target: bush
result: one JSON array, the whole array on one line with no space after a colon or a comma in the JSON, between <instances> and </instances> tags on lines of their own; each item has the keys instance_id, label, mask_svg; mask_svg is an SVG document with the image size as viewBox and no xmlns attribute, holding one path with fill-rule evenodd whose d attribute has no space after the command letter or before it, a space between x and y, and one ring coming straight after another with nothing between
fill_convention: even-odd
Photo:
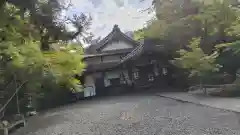
<instances>
[{"instance_id":1,"label":"bush","mask_svg":"<svg viewBox=\"0 0 240 135\"><path fill-rule=\"evenodd\" d=\"M240 87L238 84L238 86L226 88L219 91L209 93L209 95L213 96L224 97L239 97L240 95Z\"/></svg>"}]
</instances>

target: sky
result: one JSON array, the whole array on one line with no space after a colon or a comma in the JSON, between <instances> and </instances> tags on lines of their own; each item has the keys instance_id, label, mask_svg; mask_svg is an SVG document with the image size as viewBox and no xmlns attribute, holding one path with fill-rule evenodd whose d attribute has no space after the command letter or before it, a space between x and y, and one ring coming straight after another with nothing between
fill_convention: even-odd
<instances>
[{"instance_id":1,"label":"sky","mask_svg":"<svg viewBox=\"0 0 240 135\"><path fill-rule=\"evenodd\" d=\"M117 24L123 32L132 31L136 30L143 27L145 22L152 18L153 17L153 13L150 14L146 12L141 12L141 10L145 9L151 6L151 4L152 0L146 0L142 2L139 1L141 0L71 0L73 7L68 11L67 15L82 13L89 14L92 16L93 20L92 19L92 24L89 31L93 33L96 38L100 36L103 37L107 35L112 29L114 24Z\"/></svg>"}]
</instances>

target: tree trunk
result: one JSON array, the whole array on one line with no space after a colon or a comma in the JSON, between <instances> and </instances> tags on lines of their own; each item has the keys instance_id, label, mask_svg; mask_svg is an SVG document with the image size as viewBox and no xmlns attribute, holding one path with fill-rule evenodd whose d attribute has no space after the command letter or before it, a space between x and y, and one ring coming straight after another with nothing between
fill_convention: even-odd
<instances>
[{"instance_id":1,"label":"tree trunk","mask_svg":"<svg viewBox=\"0 0 240 135\"><path fill-rule=\"evenodd\" d=\"M4 8L2 7L5 5L6 1L7 0L0 0L0 8Z\"/></svg>"},{"instance_id":2,"label":"tree trunk","mask_svg":"<svg viewBox=\"0 0 240 135\"><path fill-rule=\"evenodd\" d=\"M203 89L204 95L208 95L207 94L206 88L204 88L202 80L202 77L200 77L200 88L202 91Z\"/></svg>"}]
</instances>

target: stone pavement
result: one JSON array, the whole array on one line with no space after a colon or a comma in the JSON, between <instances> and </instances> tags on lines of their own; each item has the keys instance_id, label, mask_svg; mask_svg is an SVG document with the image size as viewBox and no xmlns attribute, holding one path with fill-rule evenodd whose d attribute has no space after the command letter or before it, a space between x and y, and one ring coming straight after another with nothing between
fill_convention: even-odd
<instances>
[{"instance_id":1,"label":"stone pavement","mask_svg":"<svg viewBox=\"0 0 240 135\"><path fill-rule=\"evenodd\" d=\"M196 104L200 105L209 106L209 107L221 109L235 112L240 113L240 98L228 98L218 97L202 96L194 94L183 92L175 92L173 93L159 93L156 95L163 97L172 99L177 100L183 102L187 102Z\"/></svg>"},{"instance_id":2,"label":"stone pavement","mask_svg":"<svg viewBox=\"0 0 240 135\"><path fill-rule=\"evenodd\" d=\"M199 106L194 104L177 102L177 101L156 96L155 93L151 95L131 95L110 97L101 99L94 99L86 101L81 101L77 103L48 111L33 117L29 119L26 126L13 133L12 135L240 135L240 115L237 113L203 106Z\"/></svg>"}]
</instances>

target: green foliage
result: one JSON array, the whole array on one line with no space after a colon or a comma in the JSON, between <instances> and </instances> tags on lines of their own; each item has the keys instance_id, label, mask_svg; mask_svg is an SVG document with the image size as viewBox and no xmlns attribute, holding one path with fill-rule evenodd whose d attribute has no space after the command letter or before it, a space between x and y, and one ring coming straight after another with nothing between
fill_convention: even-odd
<instances>
[{"instance_id":1,"label":"green foliage","mask_svg":"<svg viewBox=\"0 0 240 135\"><path fill-rule=\"evenodd\" d=\"M64 42L60 40L54 40L57 42L55 44L51 43L52 49L42 51L42 43L41 39L42 35L40 35L38 30L34 29L33 25L30 17L24 17L23 19L19 13L20 9L11 4L7 3L1 9L0 34L1 39L0 40L0 82L1 90L13 77L16 78L16 85L18 86L22 84L23 82L28 81L28 82L20 92L22 96L20 96L20 101L24 101L26 95L32 94L33 100L38 100L37 105L41 104L41 101L46 101L43 99L48 99L49 102L52 97L52 100L56 100L63 101L63 97L66 98L70 92L80 90L80 84L79 80L75 79L75 74L81 74L85 66L86 65L82 62L83 52L81 45L77 44L70 43ZM16 87L12 85L4 91L10 95L6 95L6 99L12 94Z\"/></svg>"},{"instance_id":2,"label":"green foliage","mask_svg":"<svg viewBox=\"0 0 240 135\"><path fill-rule=\"evenodd\" d=\"M6 36L5 40L1 42L1 55L4 61L6 61L7 70L10 70L17 73L21 69L20 75L21 73L24 78L25 74L34 74L34 71L38 71L42 70L45 71L50 72L57 78L61 78L73 80L73 75L80 73L84 67L83 63L81 63L82 56L83 52L82 48L78 45L71 44L67 44L63 42L59 42L57 45L63 47L60 49L56 49L45 52L42 52L40 46L40 41L34 41L30 34L28 37L21 33L24 29L24 26L28 23L27 20L23 20L16 16L14 20L18 23L12 24L10 23L8 27L3 27L4 33ZM5 59L10 59L8 61Z\"/></svg>"},{"instance_id":3,"label":"green foliage","mask_svg":"<svg viewBox=\"0 0 240 135\"><path fill-rule=\"evenodd\" d=\"M153 0L155 10L157 19L153 19L146 27L135 32L136 37L157 38L167 43L167 45L174 51L180 52L180 58L175 59L174 62L179 67L189 69L193 75L210 78L220 74L226 72L234 76L235 72L239 67L240 50L239 46L240 30L240 24L239 15L240 17L239 2L236 0ZM216 74L211 72L216 69L220 70ZM220 78L218 82L222 82ZM199 37L198 39L194 38ZM195 39L193 42L192 39Z\"/></svg>"},{"instance_id":4,"label":"green foliage","mask_svg":"<svg viewBox=\"0 0 240 135\"><path fill-rule=\"evenodd\" d=\"M0 3L0 10L3 10L5 6L10 4L17 8L18 10L17 14L22 18L28 18L29 23L31 24L30 29L35 32L35 35L31 35L34 36L38 36L38 40L40 41L42 50L48 50L51 48L51 44L54 43L58 43L59 40L64 41L69 41L74 39L78 36L80 35L83 37L82 33L86 33L85 29L88 29L89 26L91 21L91 17L87 16L84 14L76 15L75 13L72 17L63 16L62 12L66 11L71 7L71 3L66 3L69 1L61 0L63 1L57 0L10 0ZM71 31L68 29L69 25L74 28ZM87 40L87 37L83 38L83 39ZM29 31L27 31L26 33L27 35Z\"/></svg>"},{"instance_id":5,"label":"green foliage","mask_svg":"<svg viewBox=\"0 0 240 135\"><path fill-rule=\"evenodd\" d=\"M215 63L216 58L218 57L218 53L214 53L210 55L205 54L199 46L200 42L200 40L198 37L197 39L193 39L190 43L189 48L189 50L186 50L182 49L179 51L180 57L175 59L173 62L173 63L181 68L182 68L190 70L191 74L189 75L194 76L202 77L205 75L210 72L217 71L219 70L220 65L216 64Z\"/></svg>"},{"instance_id":6,"label":"green foliage","mask_svg":"<svg viewBox=\"0 0 240 135\"><path fill-rule=\"evenodd\" d=\"M144 39L144 31L145 30L141 29L134 32L134 40L141 41L139 40Z\"/></svg>"},{"instance_id":7,"label":"green foliage","mask_svg":"<svg viewBox=\"0 0 240 135\"><path fill-rule=\"evenodd\" d=\"M81 62L82 60L83 55L83 51L82 48L74 44L69 44L71 45L62 45L62 47L58 50L46 52L44 54L45 62L46 67L48 68L47 71L51 71L51 74L56 78L59 83L63 83L68 85L67 86L76 90L78 90L74 88L79 84L80 84L79 80L78 80L73 76L82 72L85 66L85 64Z\"/></svg>"},{"instance_id":8,"label":"green foliage","mask_svg":"<svg viewBox=\"0 0 240 135\"><path fill-rule=\"evenodd\" d=\"M238 27L239 21L238 23L239 10L236 10L236 5L234 0L226 0L222 1L216 0L209 1L189 0L175 0L171 1L167 0L159 0L154 3L157 20L153 20L146 28L142 29L141 35L148 37L158 38L169 42L173 48L171 49L180 49L186 45L188 45L191 40L196 37L201 37L201 47L205 53L211 53L215 45L228 42L231 42L236 39L237 35L236 28Z\"/></svg>"}]
</instances>

